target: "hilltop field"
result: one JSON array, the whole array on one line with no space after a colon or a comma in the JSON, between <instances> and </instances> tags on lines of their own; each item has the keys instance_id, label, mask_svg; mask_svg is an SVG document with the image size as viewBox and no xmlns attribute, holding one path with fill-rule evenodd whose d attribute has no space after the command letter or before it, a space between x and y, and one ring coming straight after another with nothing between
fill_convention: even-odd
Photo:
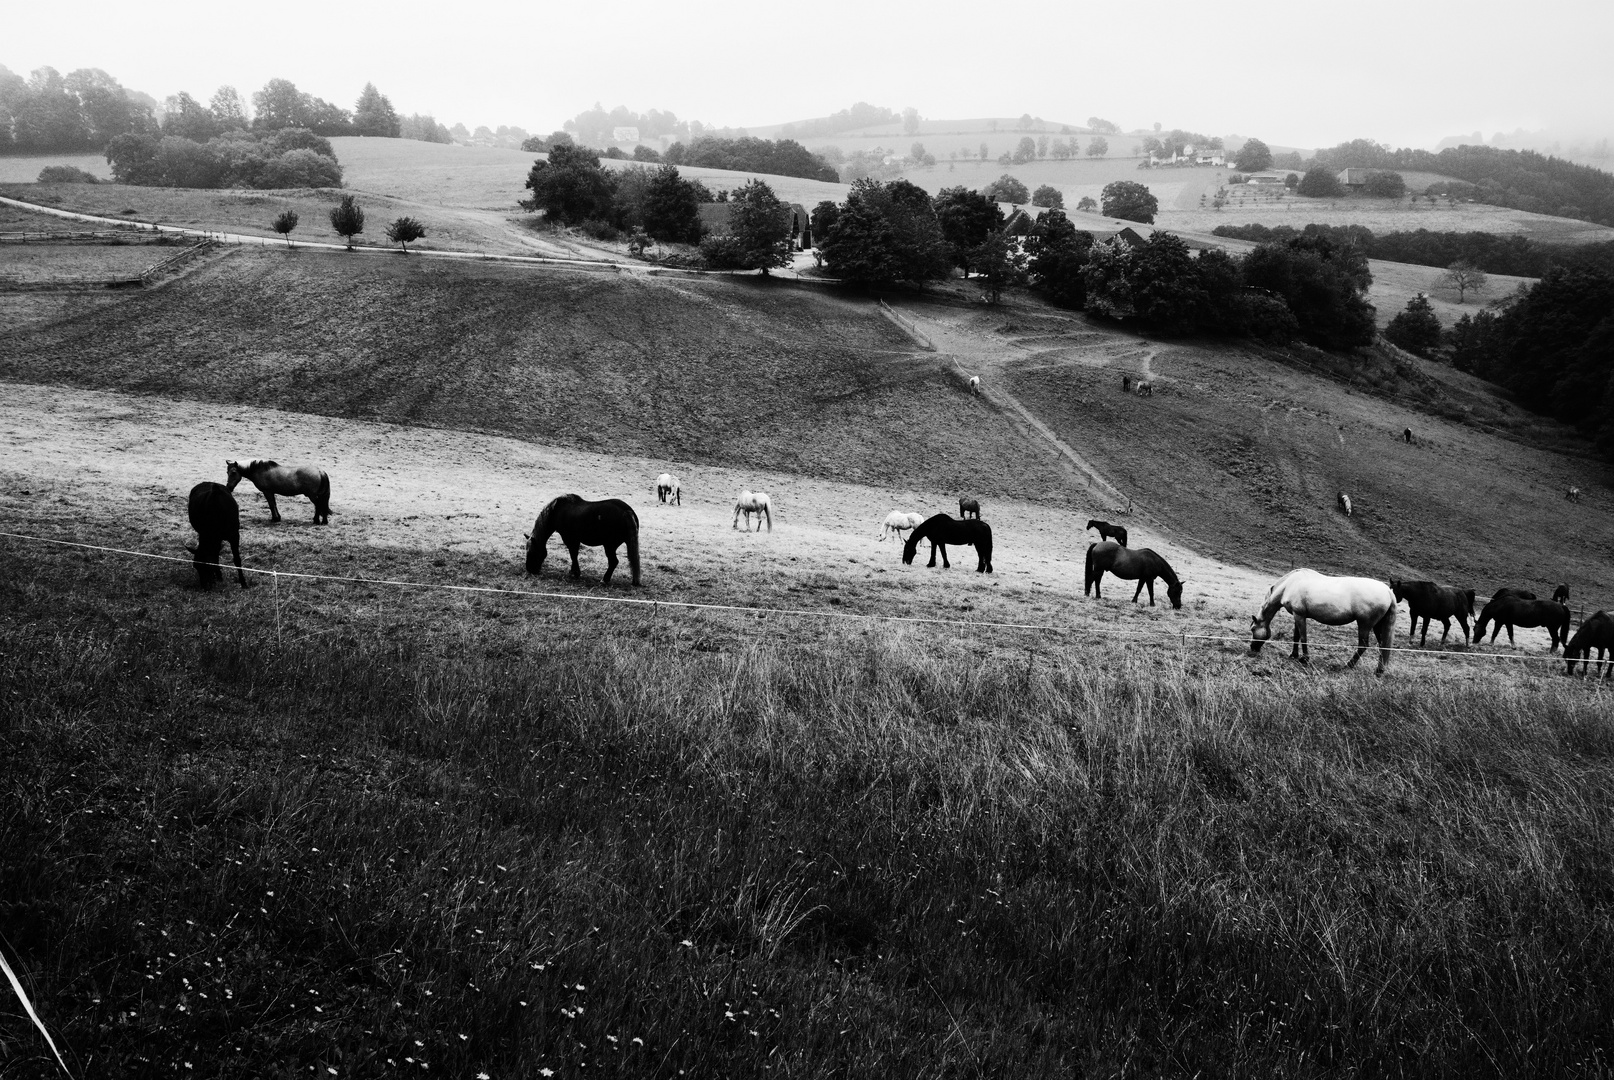
<instances>
[{"instance_id":1,"label":"hilltop field","mask_svg":"<svg viewBox=\"0 0 1614 1080\"><path fill-rule=\"evenodd\" d=\"M1273 579L1298 563L1337 573L1435 578L1478 590L1569 582L1577 618L1614 604L1610 471L1572 431L1524 413L1484 383L1382 350L1354 359L1145 338L1022 297L988 310L961 284L886 298L937 344L926 351L861 294L780 278L659 276L275 248L216 248L152 289L86 290L96 246L0 247L30 268L29 290L0 291L0 707L1 849L18 853L0 884L0 930L76 1075L381 1075L403 1066L445 1075L843 1076L1213 1074L1497 1076L1596 1073L1610 1062L1614 950L1614 682L1566 678L1542 631L1411 649L1403 610L1388 672L1343 667L1355 634L1316 626L1309 666L1288 660L1289 615L1259 657L1248 652L1250 617ZM236 488L251 587L196 588L184 494L250 456L321 464L332 476L332 525L313 526L306 500L283 498L279 525L250 486ZM546 500L565 492L628 499L641 518L642 585L586 548L574 582L558 537L540 577L523 573L524 536ZM1102 599L1084 594L1089 517L1123 524L1185 580L1184 607L1132 602L1131 583L1105 578ZM878 536L889 509L955 513L960 495L978 497L994 534L992 575L962 546L934 570ZM59 193L210 221L230 196L97 187ZM0 1008L7 1068L43 1076L55 1063L15 1003ZM742 486L773 495L772 530L734 529L733 498ZM650 487L664 468L683 478L684 504L659 506ZM1122 375L1151 378L1155 396L1122 395Z\"/></svg>"}]
</instances>

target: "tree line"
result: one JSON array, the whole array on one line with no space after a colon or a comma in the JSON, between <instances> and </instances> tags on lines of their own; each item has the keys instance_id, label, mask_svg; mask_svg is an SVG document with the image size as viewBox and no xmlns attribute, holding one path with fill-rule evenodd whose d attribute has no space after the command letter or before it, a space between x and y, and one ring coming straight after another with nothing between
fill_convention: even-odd
<instances>
[{"instance_id":1,"label":"tree line","mask_svg":"<svg viewBox=\"0 0 1614 1080\"><path fill-rule=\"evenodd\" d=\"M1554 267L1603 266L1614 270L1614 242L1579 245L1558 245L1542 243L1517 234L1415 230L1378 234L1361 225L1337 226L1310 224L1298 230L1291 226L1221 225L1212 230L1215 235L1256 242L1283 241L1302 235L1324 236L1354 244L1372 259L1446 268L1457 262L1467 263L1487 273L1542 278Z\"/></svg>"}]
</instances>

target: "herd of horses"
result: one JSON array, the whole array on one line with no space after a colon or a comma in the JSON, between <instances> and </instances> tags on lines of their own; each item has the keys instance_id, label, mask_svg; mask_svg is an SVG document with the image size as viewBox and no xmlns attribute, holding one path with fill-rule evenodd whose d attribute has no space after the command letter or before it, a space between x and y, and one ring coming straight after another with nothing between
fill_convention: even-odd
<instances>
[{"instance_id":1,"label":"herd of horses","mask_svg":"<svg viewBox=\"0 0 1614 1080\"><path fill-rule=\"evenodd\" d=\"M1423 619L1420 647L1426 644L1431 620L1440 620L1444 644L1455 618L1466 640L1480 643L1489 625L1492 644L1504 628L1512 645L1515 627L1547 629L1553 653L1562 645L1571 675L1578 659L1589 673L1594 648L1602 677L1614 675L1614 619L1601 610L1585 620L1572 636L1568 585L1560 584L1549 601L1517 587L1499 588L1481 610L1470 635L1468 620L1474 616L1475 591L1424 581L1382 581L1372 578L1326 575L1303 567L1289 572L1270 587L1259 614L1251 618L1250 654L1257 655L1272 635L1271 622L1281 609L1294 617L1291 657L1303 663L1309 660L1308 622L1358 626L1358 648L1346 666L1354 668L1376 635L1380 651L1377 673L1388 666L1398 603L1405 602L1411 615L1410 639ZM261 459L226 463L226 484L204 480L190 490L187 511L198 542L188 546L201 589L223 580L222 548L228 542L240 586L248 586L240 557L240 511L232 492L244 477L264 495L274 523L281 521L276 496L306 496L314 506L314 524L329 524L331 482L324 470L311 466L289 467ZM601 582L608 585L619 563L617 551L625 547L633 585L641 585L638 514L623 499L587 500L574 493L553 498L540 512L526 540L525 568L528 574L541 575L550 539L558 533L571 558L570 577L580 578L579 552L583 546L602 548L608 563ZM1155 581L1163 580L1171 607L1181 609L1184 584L1166 560L1152 549L1130 549L1126 528L1093 518L1084 527L1100 535L1086 550L1084 595L1100 598L1103 574L1137 583L1132 602L1137 603L1146 589L1153 607ZM912 565L921 543L930 543L929 568L940 558L948 569L947 545L975 547L978 573L992 573L993 536L976 499L959 499L959 517L893 511L882 524L882 541L894 533L903 540L902 563ZM744 490L734 504L734 529L743 515L749 533L753 514L771 533L771 499L767 493ZM653 486L659 503L682 505L679 478L663 472ZM1341 493L1342 508L1349 514L1348 497Z\"/></svg>"}]
</instances>

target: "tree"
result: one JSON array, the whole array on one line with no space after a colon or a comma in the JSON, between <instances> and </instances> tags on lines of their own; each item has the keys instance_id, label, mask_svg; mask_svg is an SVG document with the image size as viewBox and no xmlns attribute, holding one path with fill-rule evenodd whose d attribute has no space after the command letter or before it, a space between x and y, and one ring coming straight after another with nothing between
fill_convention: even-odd
<instances>
[{"instance_id":1,"label":"tree","mask_svg":"<svg viewBox=\"0 0 1614 1080\"><path fill-rule=\"evenodd\" d=\"M1023 136L1019 141L1012 155L1013 162L1017 164L1027 163L1036 160L1036 144L1030 136Z\"/></svg>"},{"instance_id":2,"label":"tree","mask_svg":"<svg viewBox=\"0 0 1614 1080\"><path fill-rule=\"evenodd\" d=\"M253 95L254 115L253 124L255 128L271 129L308 126L303 101L304 97L291 81L277 78L269 80L262 89Z\"/></svg>"},{"instance_id":3,"label":"tree","mask_svg":"<svg viewBox=\"0 0 1614 1080\"><path fill-rule=\"evenodd\" d=\"M1048 157L1049 152L1049 145L1050 141L1048 135L1043 135L1038 138L1036 145L1036 154L1039 159Z\"/></svg>"},{"instance_id":4,"label":"tree","mask_svg":"<svg viewBox=\"0 0 1614 1080\"><path fill-rule=\"evenodd\" d=\"M1400 199L1407 191L1404 179L1400 173L1391 171L1374 171L1369 173L1363 187L1364 193L1372 197Z\"/></svg>"},{"instance_id":5,"label":"tree","mask_svg":"<svg viewBox=\"0 0 1614 1080\"><path fill-rule=\"evenodd\" d=\"M641 144L635 146L631 158L636 161L650 163L658 163L662 160L660 153L652 147Z\"/></svg>"},{"instance_id":6,"label":"tree","mask_svg":"<svg viewBox=\"0 0 1614 1080\"><path fill-rule=\"evenodd\" d=\"M1120 134L1120 127L1113 122L1095 116L1088 118L1086 126L1093 131L1101 134L1114 135Z\"/></svg>"},{"instance_id":7,"label":"tree","mask_svg":"<svg viewBox=\"0 0 1614 1080\"><path fill-rule=\"evenodd\" d=\"M1077 203L1076 209L1081 212L1091 212L1098 208L1098 203L1090 196L1083 196Z\"/></svg>"},{"instance_id":8,"label":"tree","mask_svg":"<svg viewBox=\"0 0 1614 1080\"><path fill-rule=\"evenodd\" d=\"M1076 230L1063 211L1055 209L1040 216L1026 241L1029 275L1034 286L1044 292L1052 302L1064 307L1080 309L1084 304L1086 297L1083 273L1093 241L1092 233Z\"/></svg>"},{"instance_id":9,"label":"tree","mask_svg":"<svg viewBox=\"0 0 1614 1080\"><path fill-rule=\"evenodd\" d=\"M1442 285L1457 289L1459 293L1459 304L1463 303L1467 291L1481 292L1489 281L1487 275L1467 260L1458 260L1450 265L1440 280Z\"/></svg>"},{"instance_id":10,"label":"tree","mask_svg":"<svg viewBox=\"0 0 1614 1080\"><path fill-rule=\"evenodd\" d=\"M1288 172L1284 179L1284 185L1288 190L1293 191L1297 189L1301 179L1299 175L1293 172Z\"/></svg>"},{"instance_id":11,"label":"tree","mask_svg":"<svg viewBox=\"0 0 1614 1080\"><path fill-rule=\"evenodd\" d=\"M1271 167L1273 155L1268 145L1259 139L1251 138L1242 145L1234 159L1234 166L1244 172L1259 172Z\"/></svg>"},{"instance_id":12,"label":"tree","mask_svg":"<svg viewBox=\"0 0 1614 1080\"><path fill-rule=\"evenodd\" d=\"M674 165L664 165L650 176L644 195L643 210L644 230L655 240L698 243L702 232L699 191L694 183L684 180Z\"/></svg>"},{"instance_id":13,"label":"tree","mask_svg":"<svg viewBox=\"0 0 1614 1080\"><path fill-rule=\"evenodd\" d=\"M1031 197L1031 204L1040 207L1063 209L1064 203L1062 192L1051 185L1045 184L1038 187Z\"/></svg>"},{"instance_id":14,"label":"tree","mask_svg":"<svg viewBox=\"0 0 1614 1080\"><path fill-rule=\"evenodd\" d=\"M425 238L426 232L423 226L413 218L405 216L396 219L387 227L386 234L388 239L401 245L405 254L407 254L407 243Z\"/></svg>"},{"instance_id":15,"label":"tree","mask_svg":"<svg viewBox=\"0 0 1614 1080\"><path fill-rule=\"evenodd\" d=\"M378 91L374 84L367 81L355 105L352 122L354 133L363 136L398 138L400 134L400 120L389 99Z\"/></svg>"},{"instance_id":16,"label":"tree","mask_svg":"<svg viewBox=\"0 0 1614 1080\"><path fill-rule=\"evenodd\" d=\"M1106 140L1102 137L1096 137L1090 140L1086 152L1087 156L1097 158L1106 156L1109 151L1109 146Z\"/></svg>"},{"instance_id":17,"label":"tree","mask_svg":"<svg viewBox=\"0 0 1614 1080\"><path fill-rule=\"evenodd\" d=\"M771 268L788 266L792 259L789 243L790 213L763 180L753 179L733 190L730 196L729 233L716 239L722 241L720 256L732 269L760 269L765 276ZM707 250L707 242L702 242L703 255Z\"/></svg>"},{"instance_id":18,"label":"tree","mask_svg":"<svg viewBox=\"0 0 1614 1080\"><path fill-rule=\"evenodd\" d=\"M978 268L979 276L986 281L990 304L999 304L1003 289L1024 280L1026 257L1015 243L998 231L987 237L969 253L969 258Z\"/></svg>"},{"instance_id":19,"label":"tree","mask_svg":"<svg viewBox=\"0 0 1614 1080\"><path fill-rule=\"evenodd\" d=\"M1404 311L1394 316L1387 325L1383 335L1385 339L1405 350L1426 359L1440 343L1442 334L1440 323L1433 311L1426 295L1420 292L1408 302Z\"/></svg>"},{"instance_id":20,"label":"tree","mask_svg":"<svg viewBox=\"0 0 1614 1080\"><path fill-rule=\"evenodd\" d=\"M921 119L917 109L911 106L904 109L902 114L903 120L903 130L905 134L913 134L918 132Z\"/></svg>"},{"instance_id":21,"label":"tree","mask_svg":"<svg viewBox=\"0 0 1614 1080\"><path fill-rule=\"evenodd\" d=\"M1344 195L1344 188L1333 170L1324 166L1315 166L1307 170L1297 186L1297 194L1307 197L1322 198L1332 198Z\"/></svg>"},{"instance_id":22,"label":"tree","mask_svg":"<svg viewBox=\"0 0 1614 1080\"><path fill-rule=\"evenodd\" d=\"M334 231L345 239L348 249L352 248L354 236L362 233L364 228L364 212L352 194L342 195L339 205L331 210L329 214L331 224Z\"/></svg>"},{"instance_id":23,"label":"tree","mask_svg":"<svg viewBox=\"0 0 1614 1080\"><path fill-rule=\"evenodd\" d=\"M933 207L953 264L960 267L968 278L971 268L970 253L1003 224L1004 216L997 202L983 193L960 186L944 189L933 199ZM814 229L818 229L816 211Z\"/></svg>"},{"instance_id":24,"label":"tree","mask_svg":"<svg viewBox=\"0 0 1614 1080\"><path fill-rule=\"evenodd\" d=\"M834 226L818 242L830 270L844 280L866 285L906 281L919 283L946 276L952 260L932 199L924 190L904 179L884 183L871 179L856 180Z\"/></svg>"},{"instance_id":25,"label":"tree","mask_svg":"<svg viewBox=\"0 0 1614 1080\"><path fill-rule=\"evenodd\" d=\"M987 143L983 141L983 142L979 144L979 160L983 162L987 160L989 155L989 151Z\"/></svg>"},{"instance_id":26,"label":"tree","mask_svg":"<svg viewBox=\"0 0 1614 1080\"><path fill-rule=\"evenodd\" d=\"M1021 205L1029 202L1030 193L1025 184L1009 174L1004 174L987 185L983 192L990 198L999 202L1007 202L1013 205Z\"/></svg>"},{"instance_id":27,"label":"tree","mask_svg":"<svg viewBox=\"0 0 1614 1080\"><path fill-rule=\"evenodd\" d=\"M533 192L532 197L521 201L519 205L530 211L542 211L549 221L564 224L577 224L589 219L604 220L611 216L617 179L600 165L598 155L588 148L553 146L546 161L536 161L531 168L525 186Z\"/></svg>"},{"instance_id":28,"label":"tree","mask_svg":"<svg viewBox=\"0 0 1614 1080\"><path fill-rule=\"evenodd\" d=\"M820 247L836 223L841 211L840 207L831 200L822 200L810 212L811 231L818 239Z\"/></svg>"},{"instance_id":29,"label":"tree","mask_svg":"<svg viewBox=\"0 0 1614 1080\"><path fill-rule=\"evenodd\" d=\"M299 220L298 214L293 210L286 210L276 217L272 225L272 230L284 237L290 247L290 235L297 225Z\"/></svg>"},{"instance_id":30,"label":"tree","mask_svg":"<svg viewBox=\"0 0 1614 1080\"><path fill-rule=\"evenodd\" d=\"M182 91L166 99L162 124L163 135L185 138L195 142L206 142L220 133L220 125L210 110L203 106L186 92Z\"/></svg>"},{"instance_id":31,"label":"tree","mask_svg":"<svg viewBox=\"0 0 1614 1080\"><path fill-rule=\"evenodd\" d=\"M1376 333L1374 307L1363 297L1372 280L1364 257L1353 245L1333 243L1325 238L1302 236L1286 242L1260 243L1243 261L1245 283L1283 300L1297 321L1300 335L1313 344L1330 350L1370 345Z\"/></svg>"},{"instance_id":32,"label":"tree","mask_svg":"<svg viewBox=\"0 0 1614 1080\"><path fill-rule=\"evenodd\" d=\"M1104 216L1152 224L1158 209L1158 201L1145 185L1131 181L1113 181L1104 188L1101 195Z\"/></svg>"},{"instance_id":33,"label":"tree","mask_svg":"<svg viewBox=\"0 0 1614 1080\"><path fill-rule=\"evenodd\" d=\"M234 86L222 85L215 92L210 101L209 109L221 130L244 129L249 125L245 102Z\"/></svg>"}]
</instances>

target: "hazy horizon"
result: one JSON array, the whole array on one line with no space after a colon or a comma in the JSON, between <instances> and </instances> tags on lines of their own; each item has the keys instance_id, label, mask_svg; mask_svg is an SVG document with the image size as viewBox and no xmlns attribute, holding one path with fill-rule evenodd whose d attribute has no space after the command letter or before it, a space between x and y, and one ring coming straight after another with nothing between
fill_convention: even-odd
<instances>
[{"instance_id":1,"label":"hazy horizon","mask_svg":"<svg viewBox=\"0 0 1614 1080\"><path fill-rule=\"evenodd\" d=\"M833 113L860 100L937 119L1032 115L1074 125L1098 115L1128 130L1153 126L1260 138L1272 145L1314 148L1362 137L1397 146L1430 147L1447 136L1547 130L1591 138L1613 134L1614 73L1599 54L1614 35L1614 8L1547 0L1524 23L1498 2L1427 11L1375 0L1320 14L1262 0L1215 12L1175 0L1124 13L1080 4L1039 18L989 20L969 10L908 3L875 9L838 0L813 7L811 20L785 22L753 5L721 0L672 6L630 2L543 13L504 3L456 5L453 19L404 16L378 5L324 6L293 0L266 18L186 1L140 10L94 0L67 9L19 11L0 63L25 76L37 67L103 68L126 87L162 98L184 90L205 101L219 85L234 85L246 98L277 76L347 109L371 81L404 113L430 113L443 124L513 125L544 134L596 103L643 112L653 108L719 127L756 128Z\"/></svg>"}]
</instances>

